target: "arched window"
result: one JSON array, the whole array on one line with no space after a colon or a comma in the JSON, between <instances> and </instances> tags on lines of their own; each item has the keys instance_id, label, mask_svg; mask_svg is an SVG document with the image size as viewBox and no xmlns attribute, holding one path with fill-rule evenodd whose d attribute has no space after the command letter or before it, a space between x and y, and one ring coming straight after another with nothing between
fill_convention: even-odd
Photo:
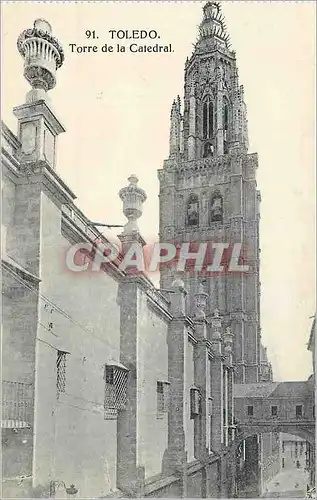
<instances>
[{"instance_id":1,"label":"arched window","mask_svg":"<svg viewBox=\"0 0 317 500\"><path fill-rule=\"evenodd\" d=\"M224 154L227 154L228 152L228 140L229 120L229 107L228 102L226 98L224 98L223 103L223 121L224 141Z\"/></svg>"},{"instance_id":2,"label":"arched window","mask_svg":"<svg viewBox=\"0 0 317 500\"><path fill-rule=\"evenodd\" d=\"M195 194L191 194L188 199L187 203L186 220L186 225L189 226L198 226L199 224L199 203L198 196Z\"/></svg>"},{"instance_id":3,"label":"arched window","mask_svg":"<svg viewBox=\"0 0 317 500\"><path fill-rule=\"evenodd\" d=\"M214 131L214 108L213 103L210 97L211 96L207 96L204 101L203 104L203 138L206 139L210 139L213 137Z\"/></svg>"},{"instance_id":4,"label":"arched window","mask_svg":"<svg viewBox=\"0 0 317 500\"><path fill-rule=\"evenodd\" d=\"M223 222L223 199L220 193L218 192L217 192L212 195L210 202L210 223L217 222Z\"/></svg>"},{"instance_id":5,"label":"arched window","mask_svg":"<svg viewBox=\"0 0 317 500\"><path fill-rule=\"evenodd\" d=\"M229 109L227 100L225 98L223 108L223 127L225 131L227 131L229 127Z\"/></svg>"}]
</instances>

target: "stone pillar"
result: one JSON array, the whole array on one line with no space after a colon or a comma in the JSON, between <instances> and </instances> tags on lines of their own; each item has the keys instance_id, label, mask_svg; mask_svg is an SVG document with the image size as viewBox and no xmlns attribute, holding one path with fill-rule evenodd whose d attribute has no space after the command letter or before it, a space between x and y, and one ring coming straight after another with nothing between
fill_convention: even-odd
<instances>
[{"instance_id":1,"label":"stone pillar","mask_svg":"<svg viewBox=\"0 0 317 500\"><path fill-rule=\"evenodd\" d=\"M194 319L196 336L199 340L194 349L194 368L195 386L199 387L201 398L201 414L195 418L194 427L194 439L195 457L200 460L205 461L208 455L207 430L208 408L207 379L207 364L209 361L208 356L207 339L205 310L208 296L204 289L203 285L200 285L198 291L194 297L196 311Z\"/></svg>"},{"instance_id":2,"label":"stone pillar","mask_svg":"<svg viewBox=\"0 0 317 500\"><path fill-rule=\"evenodd\" d=\"M131 175L128 180L130 184L120 190L119 195L123 203L123 211L128 221L119 237L122 243L122 250L123 258L129 261L136 255L136 261L130 266L126 264L125 269L127 275L121 282L119 288L120 320L120 361L129 369L127 387L127 403L126 410L118 412L117 433L117 486L127 493L132 495L143 496L145 473L143 466L139 466L137 449L138 445L138 433L137 429L138 415L137 395L138 389L137 364L137 347L138 329L137 325L138 313L139 277L133 274L142 274L141 263L138 256L143 258L143 247L145 243L139 231L137 220L142 214L143 204L146 199L146 193L137 186L138 179L135 175Z\"/></svg>"},{"instance_id":3,"label":"stone pillar","mask_svg":"<svg viewBox=\"0 0 317 500\"><path fill-rule=\"evenodd\" d=\"M222 340L220 331L221 325L221 321L218 310L215 310L215 312L211 322L212 326L212 341L214 356L211 365L211 394L213 399L212 420L212 451L218 453L222 449L223 445L223 371L222 348Z\"/></svg>"},{"instance_id":4,"label":"stone pillar","mask_svg":"<svg viewBox=\"0 0 317 500\"><path fill-rule=\"evenodd\" d=\"M169 326L168 335L168 366L170 386L170 397L168 419L168 448L165 453L163 461L163 471L167 473L175 472L180 475L181 481L181 488L180 497L186 497L187 493L187 479L186 474L187 454L185 448L185 439L184 424L186 395L185 378L185 364L186 350L188 339L188 334L186 325L185 306L185 298L187 293L182 280L178 277L172 284L173 293L170 294L171 302L171 311L173 318Z\"/></svg>"},{"instance_id":5,"label":"stone pillar","mask_svg":"<svg viewBox=\"0 0 317 500\"><path fill-rule=\"evenodd\" d=\"M117 487L122 489L123 491L132 490L138 491L140 487L140 473L137 466L137 322L138 300L138 285L135 278L131 277L127 277L120 282L119 291L120 317L120 362L129 369L127 385L127 401L126 410L118 412L117 427Z\"/></svg>"}]
</instances>

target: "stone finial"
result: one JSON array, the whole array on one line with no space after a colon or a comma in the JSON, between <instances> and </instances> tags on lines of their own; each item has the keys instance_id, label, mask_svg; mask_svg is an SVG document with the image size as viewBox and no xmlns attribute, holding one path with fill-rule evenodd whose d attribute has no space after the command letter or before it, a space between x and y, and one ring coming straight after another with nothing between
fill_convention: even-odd
<instances>
[{"instance_id":1,"label":"stone finial","mask_svg":"<svg viewBox=\"0 0 317 500\"><path fill-rule=\"evenodd\" d=\"M58 40L52 36L52 29L50 24L44 19L36 19L32 29L28 29L23 31L18 38L17 45L19 51L24 60L24 76L33 89L27 95L27 103L34 102L41 100L47 100L47 91L55 87L56 83L56 70L62 66L64 59L64 52Z\"/></svg>"},{"instance_id":2,"label":"stone finial","mask_svg":"<svg viewBox=\"0 0 317 500\"><path fill-rule=\"evenodd\" d=\"M185 285L183 280L182 279L181 274L176 274L175 278L172 283L172 288L182 290L180 291L185 291Z\"/></svg>"},{"instance_id":3,"label":"stone finial","mask_svg":"<svg viewBox=\"0 0 317 500\"><path fill-rule=\"evenodd\" d=\"M185 316L186 312L186 303L185 303L187 292L185 288L185 284L180 275L177 275L172 283L172 286L174 293L170 294L171 308L172 315L176 317Z\"/></svg>"},{"instance_id":4,"label":"stone finial","mask_svg":"<svg viewBox=\"0 0 317 500\"><path fill-rule=\"evenodd\" d=\"M221 341L221 331L220 333L221 324L222 324L218 309L215 309L214 314L211 320L212 330L212 341Z\"/></svg>"},{"instance_id":5,"label":"stone finial","mask_svg":"<svg viewBox=\"0 0 317 500\"><path fill-rule=\"evenodd\" d=\"M224 346L225 355L230 366L232 366L233 356L232 350L234 334L232 333L230 328L228 327L227 327L224 334L224 342L225 348Z\"/></svg>"},{"instance_id":6,"label":"stone finial","mask_svg":"<svg viewBox=\"0 0 317 500\"><path fill-rule=\"evenodd\" d=\"M123 212L127 219L128 219L128 223L125 225L123 233L124 235L135 233L139 231L137 220L141 217L143 210L143 204L147 198L145 191L137 186L138 182L138 178L133 174L128 178L129 186L122 188L119 192L119 196L123 203Z\"/></svg>"},{"instance_id":7,"label":"stone finial","mask_svg":"<svg viewBox=\"0 0 317 500\"><path fill-rule=\"evenodd\" d=\"M204 284L200 283L198 287L198 290L194 297L195 307L196 311L194 316L198 319L205 319L206 315L205 314L206 307L207 305L208 295L205 290Z\"/></svg>"}]
</instances>

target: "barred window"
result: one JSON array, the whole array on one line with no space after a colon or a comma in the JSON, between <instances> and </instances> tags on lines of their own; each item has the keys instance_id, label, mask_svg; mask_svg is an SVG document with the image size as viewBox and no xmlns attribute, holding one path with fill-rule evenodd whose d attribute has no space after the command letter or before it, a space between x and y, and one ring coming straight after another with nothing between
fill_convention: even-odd
<instances>
[{"instance_id":1,"label":"barred window","mask_svg":"<svg viewBox=\"0 0 317 500\"><path fill-rule=\"evenodd\" d=\"M157 414L159 418L163 413L164 413L168 412L169 402L169 382L163 381L158 381L157 384Z\"/></svg>"},{"instance_id":2,"label":"barred window","mask_svg":"<svg viewBox=\"0 0 317 500\"><path fill-rule=\"evenodd\" d=\"M126 409L127 393L128 369L119 363L115 364L109 364L105 365L104 376L105 385L104 406L105 413L104 414L105 419L112 418L116 418L118 410L122 410Z\"/></svg>"},{"instance_id":3,"label":"barred window","mask_svg":"<svg viewBox=\"0 0 317 500\"><path fill-rule=\"evenodd\" d=\"M57 353L57 357L56 366L57 370L56 379L57 394L57 398L59 397L61 393L65 393L66 385L66 358L67 352L58 350Z\"/></svg>"}]
</instances>

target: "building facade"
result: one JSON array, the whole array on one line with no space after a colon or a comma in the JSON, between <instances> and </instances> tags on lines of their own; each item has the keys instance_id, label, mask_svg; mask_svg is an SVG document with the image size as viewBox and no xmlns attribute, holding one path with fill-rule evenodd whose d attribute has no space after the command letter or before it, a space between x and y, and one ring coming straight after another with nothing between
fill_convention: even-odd
<instances>
[{"instance_id":1,"label":"building facade","mask_svg":"<svg viewBox=\"0 0 317 500\"><path fill-rule=\"evenodd\" d=\"M3 496L10 498L45 496L61 498L76 496L83 498L114 496L197 497L228 497L234 489L234 472L230 451L234 436L232 334L228 322L224 323L216 308L206 319L206 309L209 297L203 285L196 283L196 292L191 291L188 310L187 285L177 275L169 285L169 292L157 291L144 273L134 273L120 266L132 245L144 246L137 224L146 195L133 174L129 179L129 185L119 192L128 221L121 235L122 252L117 261L101 268L101 272L92 272L93 265L104 258L102 248L109 243L75 204L75 195L60 178L56 158L58 135L66 130L51 107L48 91L56 84L56 72L63 63L63 51L48 22L38 18L32 28L24 31L18 38L18 49L24 61L24 75L31 86L24 103L14 108L18 131L17 135L2 124L2 190L3 202L2 225L3 326L2 402ZM86 270L80 275L69 268L69 251L75 248L71 263Z\"/></svg>"}]
</instances>

